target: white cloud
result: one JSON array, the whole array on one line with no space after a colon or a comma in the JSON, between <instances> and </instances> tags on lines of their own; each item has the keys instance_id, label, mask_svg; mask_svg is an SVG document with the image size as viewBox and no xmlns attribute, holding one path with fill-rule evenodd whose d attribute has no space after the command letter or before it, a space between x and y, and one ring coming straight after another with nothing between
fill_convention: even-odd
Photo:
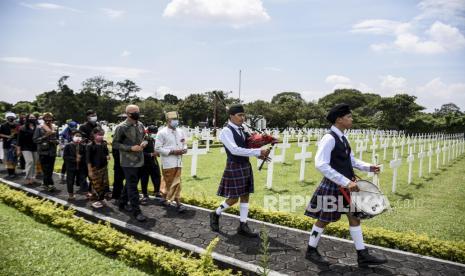
<instances>
[{"instance_id":1,"label":"white cloud","mask_svg":"<svg viewBox=\"0 0 465 276\"><path fill-rule=\"evenodd\" d=\"M410 24L392 21L382 20L368 20L355 24L352 29L352 32L357 33L380 34L395 36L395 40L393 42L385 43L375 43L370 45L370 48L374 51L397 50L405 52L424 54L433 54L442 53L447 51L458 50L465 47L465 38L459 29L450 25L437 21L432 24L429 29L424 32L423 38L422 38L410 31L411 27Z\"/></svg>"},{"instance_id":2,"label":"white cloud","mask_svg":"<svg viewBox=\"0 0 465 276\"><path fill-rule=\"evenodd\" d=\"M441 20L450 22L456 25L465 25L465 1L461 0L422 0L417 6L422 12L413 19L419 21L431 19L436 20Z\"/></svg>"},{"instance_id":3,"label":"white cloud","mask_svg":"<svg viewBox=\"0 0 465 276\"><path fill-rule=\"evenodd\" d=\"M102 8L101 10L103 11L105 15L111 18L118 18L125 14L125 11L120 10L116 10L107 8Z\"/></svg>"},{"instance_id":4,"label":"white cloud","mask_svg":"<svg viewBox=\"0 0 465 276\"><path fill-rule=\"evenodd\" d=\"M381 76L381 87L384 91L384 89L393 90L397 90L405 88L407 81L405 78L401 77L396 77L391 75L387 75L385 76Z\"/></svg>"},{"instance_id":5,"label":"white cloud","mask_svg":"<svg viewBox=\"0 0 465 276\"><path fill-rule=\"evenodd\" d=\"M459 83L445 84L439 77L433 79L422 86L417 87L414 91L414 95L418 96L418 102L428 108L427 112L434 111L434 108L440 108L441 105L447 103L452 102L456 104L463 110L465 110L465 83ZM438 99L441 99L439 104Z\"/></svg>"},{"instance_id":6,"label":"white cloud","mask_svg":"<svg viewBox=\"0 0 465 276\"><path fill-rule=\"evenodd\" d=\"M63 10L77 12L81 12L81 11L76 9L64 6L51 3L39 3L31 4L23 2L21 2L20 5L21 5L28 8L39 10Z\"/></svg>"},{"instance_id":7,"label":"white cloud","mask_svg":"<svg viewBox=\"0 0 465 276\"><path fill-rule=\"evenodd\" d=\"M356 89L362 92L367 92L372 90L367 84L360 82L358 83L353 81L348 77L340 75L330 75L326 77L325 82L334 86L332 88L333 90L340 89Z\"/></svg>"},{"instance_id":8,"label":"white cloud","mask_svg":"<svg viewBox=\"0 0 465 276\"><path fill-rule=\"evenodd\" d=\"M269 67L264 67L264 70L269 71L278 72L282 72L282 71L281 69L276 67L268 66Z\"/></svg>"},{"instance_id":9,"label":"white cloud","mask_svg":"<svg viewBox=\"0 0 465 276\"><path fill-rule=\"evenodd\" d=\"M127 57L133 54L129 51L125 50L121 53L121 57Z\"/></svg>"},{"instance_id":10,"label":"white cloud","mask_svg":"<svg viewBox=\"0 0 465 276\"><path fill-rule=\"evenodd\" d=\"M350 78L344 76L338 75L329 75L325 80L326 83L333 84L350 84L351 82Z\"/></svg>"},{"instance_id":11,"label":"white cloud","mask_svg":"<svg viewBox=\"0 0 465 276\"><path fill-rule=\"evenodd\" d=\"M465 26L465 0L423 0L417 5L421 12L411 20L407 22L379 19L372 19L364 20L353 25L351 31L354 33L362 33L376 35L385 35L395 37L389 42L378 42L370 45L371 50L379 52L389 50L395 50L408 53L429 54L438 54L465 48L465 38L457 26Z\"/></svg>"},{"instance_id":12,"label":"white cloud","mask_svg":"<svg viewBox=\"0 0 465 276\"><path fill-rule=\"evenodd\" d=\"M1 61L9 63L25 64L29 64L37 62L36 60L26 57L2 57L0 60Z\"/></svg>"},{"instance_id":13,"label":"white cloud","mask_svg":"<svg viewBox=\"0 0 465 276\"><path fill-rule=\"evenodd\" d=\"M83 70L87 70L102 74L109 74L116 78L137 78L144 74L151 72L144 69L128 67L112 66L104 66L82 65L75 65L71 64L54 62L44 61L35 60L27 57L4 57L0 58L0 62L1 61L9 63L24 64L35 64L43 66L57 67L63 69L63 68Z\"/></svg>"},{"instance_id":14,"label":"white cloud","mask_svg":"<svg viewBox=\"0 0 465 276\"><path fill-rule=\"evenodd\" d=\"M351 32L357 33L380 34L393 34L404 33L408 31L411 27L410 23L405 23L396 21L379 19L368 19L370 20L365 20L353 25Z\"/></svg>"},{"instance_id":15,"label":"white cloud","mask_svg":"<svg viewBox=\"0 0 465 276\"><path fill-rule=\"evenodd\" d=\"M234 27L240 27L255 23L265 22L271 19L270 17L264 8L261 0L217 0L213 1L209 0L172 0L166 7L163 13L163 17L170 18L189 18L208 21L221 22L231 25Z\"/></svg>"},{"instance_id":16,"label":"white cloud","mask_svg":"<svg viewBox=\"0 0 465 276\"><path fill-rule=\"evenodd\" d=\"M453 50L460 49L465 46L465 37L460 33L459 29L443 23L438 21L436 21L426 33L430 36L432 40L438 43L442 47L446 50Z\"/></svg>"},{"instance_id":17,"label":"white cloud","mask_svg":"<svg viewBox=\"0 0 465 276\"><path fill-rule=\"evenodd\" d=\"M19 101L25 100L26 101L31 100L31 94L35 94L33 92L26 89L20 88L4 82L0 82L0 92L2 96L2 101L5 101L11 103L15 103Z\"/></svg>"}]
</instances>

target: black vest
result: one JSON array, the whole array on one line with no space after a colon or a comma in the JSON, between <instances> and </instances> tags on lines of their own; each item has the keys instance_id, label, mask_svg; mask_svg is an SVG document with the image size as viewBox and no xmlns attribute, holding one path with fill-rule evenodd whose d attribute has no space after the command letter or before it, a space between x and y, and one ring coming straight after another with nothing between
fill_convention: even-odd
<instances>
[{"instance_id":1,"label":"black vest","mask_svg":"<svg viewBox=\"0 0 465 276\"><path fill-rule=\"evenodd\" d=\"M331 153L331 157L330 166L338 172L346 177L351 180L354 178L355 174L352 166L350 154L351 154L351 149L349 144L347 142L347 148L335 132L331 131L328 133L333 136L335 140L335 146Z\"/></svg>"},{"instance_id":2,"label":"black vest","mask_svg":"<svg viewBox=\"0 0 465 276\"><path fill-rule=\"evenodd\" d=\"M228 124L227 126L231 131L233 135L234 140L238 147L247 148L247 134L243 132L245 139L241 137L233 127ZM248 163L249 161L249 157L238 156L234 155L228 150L226 146L225 145L225 150L227 154L227 160L228 162L241 163Z\"/></svg>"}]
</instances>

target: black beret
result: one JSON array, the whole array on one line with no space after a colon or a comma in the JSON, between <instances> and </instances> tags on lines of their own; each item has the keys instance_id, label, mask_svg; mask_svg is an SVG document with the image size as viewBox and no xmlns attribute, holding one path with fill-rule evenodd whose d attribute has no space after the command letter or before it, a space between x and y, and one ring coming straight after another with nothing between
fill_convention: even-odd
<instances>
[{"instance_id":1,"label":"black beret","mask_svg":"<svg viewBox=\"0 0 465 276\"><path fill-rule=\"evenodd\" d=\"M229 115L234 115L238 113L243 113L245 112L244 108L242 104L232 104L231 106L230 104L228 111Z\"/></svg>"},{"instance_id":2,"label":"black beret","mask_svg":"<svg viewBox=\"0 0 465 276\"><path fill-rule=\"evenodd\" d=\"M330 110L327 115L326 119L330 122L334 124L337 118L342 117L346 115L351 113L351 111L349 105L347 104L341 103L343 104L339 104L330 109Z\"/></svg>"}]
</instances>

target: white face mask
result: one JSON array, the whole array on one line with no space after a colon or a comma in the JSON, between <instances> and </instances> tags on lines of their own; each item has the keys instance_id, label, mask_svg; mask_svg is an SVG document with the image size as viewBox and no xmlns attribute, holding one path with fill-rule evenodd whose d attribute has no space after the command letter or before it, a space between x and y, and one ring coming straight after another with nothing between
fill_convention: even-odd
<instances>
[{"instance_id":1,"label":"white face mask","mask_svg":"<svg viewBox=\"0 0 465 276\"><path fill-rule=\"evenodd\" d=\"M176 128L179 124L179 120L173 120L170 122L170 126L174 128Z\"/></svg>"},{"instance_id":2,"label":"white face mask","mask_svg":"<svg viewBox=\"0 0 465 276\"><path fill-rule=\"evenodd\" d=\"M78 143L82 141L82 137L76 136L73 137L73 142Z\"/></svg>"},{"instance_id":3,"label":"white face mask","mask_svg":"<svg viewBox=\"0 0 465 276\"><path fill-rule=\"evenodd\" d=\"M158 134L150 134L150 137L154 139L156 139L157 135Z\"/></svg>"},{"instance_id":4,"label":"white face mask","mask_svg":"<svg viewBox=\"0 0 465 276\"><path fill-rule=\"evenodd\" d=\"M91 116L93 117L89 117L89 121L92 123L96 123L97 121L97 116Z\"/></svg>"},{"instance_id":5,"label":"white face mask","mask_svg":"<svg viewBox=\"0 0 465 276\"><path fill-rule=\"evenodd\" d=\"M44 120L42 119L38 119L37 121L39 125L40 125L44 124Z\"/></svg>"}]
</instances>

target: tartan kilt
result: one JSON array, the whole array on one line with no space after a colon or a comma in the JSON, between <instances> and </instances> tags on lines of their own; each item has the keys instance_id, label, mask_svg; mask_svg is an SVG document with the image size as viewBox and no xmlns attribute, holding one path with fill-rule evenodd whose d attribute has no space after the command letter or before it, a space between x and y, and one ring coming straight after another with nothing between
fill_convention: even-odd
<instances>
[{"instance_id":1,"label":"tartan kilt","mask_svg":"<svg viewBox=\"0 0 465 276\"><path fill-rule=\"evenodd\" d=\"M241 196L249 194L254 192L254 182L252 168L250 162L244 163L238 163L227 161L225 169L216 195L228 198L237 198Z\"/></svg>"},{"instance_id":2,"label":"tartan kilt","mask_svg":"<svg viewBox=\"0 0 465 276\"><path fill-rule=\"evenodd\" d=\"M322 202L324 197L334 196L338 200L343 197L338 185L335 183L324 177L315 191L305 211L304 215L326 222L334 222L339 220L342 214L344 214L347 212L340 212L337 210L330 210L322 208L318 209L317 207L322 207L318 205L318 199L320 196L320 203ZM343 206L348 208L348 203L344 197L343 202ZM338 204L339 202L334 203Z\"/></svg>"}]
</instances>

